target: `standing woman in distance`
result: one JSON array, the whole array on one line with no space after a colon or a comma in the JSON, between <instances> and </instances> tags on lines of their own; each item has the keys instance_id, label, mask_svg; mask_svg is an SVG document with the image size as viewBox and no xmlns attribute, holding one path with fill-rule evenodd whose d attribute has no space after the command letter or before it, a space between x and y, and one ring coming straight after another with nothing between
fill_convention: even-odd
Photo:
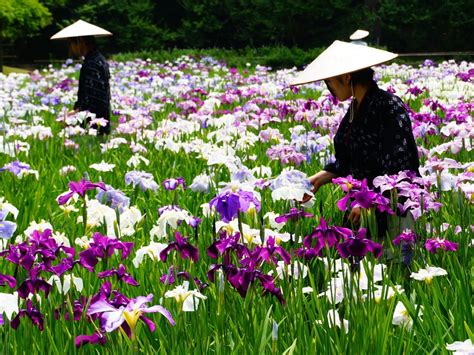
<instances>
[{"instance_id":1,"label":"standing woman in distance","mask_svg":"<svg viewBox=\"0 0 474 355\"><path fill-rule=\"evenodd\" d=\"M74 112L83 111L88 111L96 115L96 118L101 118L105 120L104 124L98 124L94 126L101 135L110 133L110 87L109 82L110 76L109 67L104 57L97 48L95 36L109 36L113 34L99 27L78 19L78 21L60 31L51 37L51 39L68 39L71 53L77 57L84 57L79 78L79 84L77 100L74 106Z\"/></svg>"},{"instance_id":2,"label":"standing woman in distance","mask_svg":"<svg viewBox=\"0 0 474 355\"><path fill-rule=\"evenodd\" d=\"M331 182L333 178L351 175L358 180L367 179L368 185L373 188L373 179L378 176L388 174L396 174L401 171L408 170L418 175L419 161L417 148L413 134L410 120L406 107L400 98L379 88L373 78L374 71L369 67L392 60L397 54L366 46L339 41L335 42L316 58L290 85L300 85L320 80L324 80L330 93L342 102L352 97L349 109L343 118L334 138L335 160L309 178L315 192L323 185ZM377 212L378 238L383 237L388 230L387 215ZM361 213L360 207L354 207L350 212L348 218L355 225L359 224Z\"/></svg>"}]
</instances>

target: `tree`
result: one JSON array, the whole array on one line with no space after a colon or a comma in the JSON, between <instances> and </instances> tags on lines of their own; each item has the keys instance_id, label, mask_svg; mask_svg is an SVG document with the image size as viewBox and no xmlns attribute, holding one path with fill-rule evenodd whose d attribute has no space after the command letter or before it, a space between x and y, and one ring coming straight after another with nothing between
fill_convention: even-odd
<instances>
[{"instance_id":1,"label":"tree","mask_svg":"<svg viewBox=\"0 0 474 355\"><path fill-rule=\"evenodd\" d=\"M40 29L48 25L52 20L51 14L47 8L37 0L2 0L0 4L0 72L3 66L3 46L5 42L10 43L21 36L27 36L36 34Z\"/></svg>"}]
</instances>

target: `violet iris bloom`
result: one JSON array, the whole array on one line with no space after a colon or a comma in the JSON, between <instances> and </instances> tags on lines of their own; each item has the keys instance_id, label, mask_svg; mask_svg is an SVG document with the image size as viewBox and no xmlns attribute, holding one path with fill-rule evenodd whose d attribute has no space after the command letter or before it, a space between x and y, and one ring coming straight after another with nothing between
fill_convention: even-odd
<instances>
[{"instance_id":1,"label":"violet iris bloom","mask_svg":"<svg viewBox=\"0 0 474 355\"><path fill-rule=\"evenodd\" d=\"M14 288L16 285L16 281L14 277L9 275L0 274L0 286L4 286L7 285L11 288Z\"/></svg>"},{"instance_id":2,"label":"violet iris bloom","mask_svg":"<svg viewBox=\"0 0 474 355\"><path fill-rule=\"evenodd\" d=\"M97 333L97 332L90 336L88 335L81 335L77 336L75 340L75 344L76 348L78 348L84 345L89 344L96 344L105 345L106 341L106 339L105 334L102 334L102 332Z\"/></svg>"},{"instance_id":3,"label":"violet iris bloom","mask_svg":"<svg viewBox=\"0 0 474 355\"><path fill-rule=\"evenodd\" d=\"M150 294L147 297L141 296L130 300L125 306L116 307L104 299L99 300L96 302L91 304L87 312L88 317L89 316L99 313L101 329L107 332L111 332L121 327L126 332L129 337L133 339L135 332L136 323L140 319L146 323L152 333L156 328L154 323L142 315L144 314L157 312L161 314L168 320L171 325L176 325L169 311L160 305L156 305L149 307L145 304L152 301L154 295Z\"/></svg>"},{"instance_id":4,"label":"violet iris bloom","mask_svg":"<svg viewBox=\"0 0 474 355\"><path fill-rule=\"evenodd\" d=\"M298 210L299 209L292 207L288 213L282 215L275 218L275 222L280 223L287 222L288 220L297 221L298 219L305 218L309 218L313 217L313 215L304 211L304 209Z\"/></svg>"},{"instance_id":5,"label":"violet iris bloom","mask_svg":"<svg viewBox=\"0 0 474 355\"><path fill-rule=\"evenodd\" d=\"M457 251L458 247L458 243L452 242L448 240L439 238L435 238L431 239L428 239L425 244L425 248L431 253L434 254L436 253L438 249L442 249L445 251Z\"/></svg>"},{"instance_id":6,"label":"violet iris bloom","mask_svg":"<svg viewBox=\"0 0 474 355\"><path fill-rule=\"evenodd\" d=\"M414 231L407 229L395 238L392 242L394 245L398 245L403 242L405 243L403 244L413 245L415 242L417 238L417 236Z\"/></svg>"},{"instance_id":7,"label":"violet iris bloom","mask_svg":"<svg viewBox=\"0 0 474 355\"><path fill-rule=\"evenodd\" d=\"M264 290L264 294L271 294L277 297L282 304L285 304L285 300L280 289L275 286L272 276L264 274L259 270L248 268L238 268L233 265L213 264L208 273L208 278L212 281L214 281L215 272L219 269L222 269L226 278L229 282L243 298L245 297L248 291L250 284L259 280Z\"/></svg>"},{"instance_id":8,"label":"violet iris bloom","mask_svg":"<svg viewBox=\"0 0 474 355\"><path fill-rule=\"evenodd\" d=\"M20 319L26 317L30 318L34 325L38 327L40 331L43 331L44 327L44 318L40 311L37 309L33 307L31 300L27 300L26 303L26 309L21 309L15 318L11 321L11 325L13 329L17 329L20 323Z\"/></svg>"},{"instance_id":9,"label":"violet iris bloom","mask_svg":"<svg viewBox=\"0 0 474 355\"><path fill-rule=\"evenodd\" d=\"M36 294L40 291L44 291L45 298L48 298L50 292L53 287L48 282L42 279L38 278L34 279L28 278L23 281L23 283L17 288L18 296L24 299L28 298L30 294Z\"/></svg>"},{"instance_id":10,"label":"violet iris bloom","mask_svg":"<svg viewBox=\"0 0 474 355\"><path fill-rule=\"evenodd\" d=\"M367 253L371 252L375 257L379 258L382 254L383 249L381 245L366 238L366 229L361 227L355 236L345 237L345 240L337 245L337 249L339 254L342 258L355 257L360 258L364 257Z\"/></svg>"},{"instance_id":11,"label":"violet iris bloom","mask_svg":"<svg viewBox=\"0 0 474 355\"><path fill-rule=\"evenodd\" d=\"M142 191L153 190L151 191L156 192L159 186L154 180L152 174L141 171L131 171L126 173L125 177L125 181L126 185L132 184L134 188L138 185Z\"/></svg>"},{"instance_id":12,"label":"violet iris bloom","mask_svg":"<svg viewBox=\"0 0 474 355\"><path fill-rule=\"evenodd\" d=\"M241 190L237 192L233 192L232 190L228 190L213 198L209 203L211 208L214 207L221 216L222 221L228 223L237 216L239 211L244 212L248 211L251 206L254 205L257 212L261 210L261 205L253 193L254 192Z\"/></svg>"},{"instance_id":13,"label":"violet iris bloom","mask_svg":"<svg viewBox=\"0 0 474 355\"><path fill-rule=\"evenodd\" d=\"M207 252L208 256L216 260L220 254L224 256L224 263L226 264L230 263L231 257L231 251L234 251L236 254L239 261L242 257L248 250L246 246L240 243L240 233L236 233L235 235L229 236L224 232L220 234L220 239L216 240L212 245L208 247Z\"/></svg>"},{"instance_id":14,"label":"violet iris bloom","mask_svg":"<svg viewBox=\"0 0 474 355\"><path fill-rule=\"evenodd\" d=\"M122 254L122 260L126 259L131 252L134 245L134 242L122 242L117 239L102 235L96 231L93 236L94 241L90 244L88 249L84 251L79 254L79 263L85 268L92 272L99 259L107 258L112 256L115 250L121 250Z\"/></svg>"},{"instance_id":15,"label":"violet iris bloom","mask_svg":"<svg viewBox=\"0 0 474 355\"><path fill-rule=\"evenodd\" d=\"M173 250L178 251L183 259L191 259L195 262L197 262L199 258L199 252L197 248L188 243L186 238L181 236L177 231L175 237L176 242L171 242L160 254L160 259L164 262L166 262L169 253Z\"/></svg>"},{"instance_id":16,"label":"violet iris bloom","mask_svg":"<svg viewBox=\"0 0 474 355\"><path fill-rule=\"evenodd\" d=\"M126 269L124 265L120 264L118 268L118 269L113 268L115 269L108 270L101 272L98 273L98 279L102 279L106 277L110 277L114 275L116 275L119 281L123 281L128 284L134 286L138 286L138 282L131 276L127 273L126 274Z\"/></svg>"},{"instance_id":17,"label":"violet iris bloom","mask_svg":"<svg viewBox=\"0 0 474 355\"><path fill-rule=\"evenodd\" d=\"M183 188L183 190L186 190L186 184L183 177L179 177L177 178L173 178L167 179L162 182L162 184L166 191L167 190L175 190L180 184Z\"/></svg>"},{"instance_id":18,"label":"violet iris bloom","mask_svg":"<svg viewBox=\"0 0 474 355\"><path fill-rule=\"evenodd\" d=\"M220 215L222 220L227 223L234 219L238 214L240 206L240 200L238 195L232 192L228 191L227 193L217 196L210 201L210 208L214 207Z\"/></svg>"},{"instance_id":19,"label":"violet iris bloom","mask_svg":"<svg viewBox=\"0 0 474 355\"><path fill-rule=\"evenodd\" d=\"M283 248L275 243L275 239L273 237L269 237L266 243L266 246L261 248L258 255L258 260L260 261L262 260L270 264L272 263L277 266L278 260L277 256L278 254L286 264L290 264L291 260L290 254Z\"/></svg>"},{"instance_id":20,"label":"violet iris bloom","mask_svg":"<svg viewBox=\"0 0 474 355\"><path fill-rule=\"evenodd\" d=\"M76 193L83 198L84 198L86 192L93 189L98 188L103 189L101 190L106 190L105 184L102 182L97 183L93 183L83 178L77 182L73 181L69 182L68 186L70 191L58 197L57 201L59 205L63 205L67 203L72 196Z\"/></svg>"},{"instance_id":21,"label":"violet iris bloom","mask_svg":"<svg viewBox=\"0 0 474 355\"><path fill-rule=\"evenodd\" d=\"M318 256L322 256L322 251L325 246L332 249L340 240L344 240L348 238L352 235L352 230L342 227L328 226L325 220L321 217L319 226L316 228L308 235L303 238L303 248L298 249L297 254L301 257L308 259L312 259Z\"/></svg>"}]
</instances>

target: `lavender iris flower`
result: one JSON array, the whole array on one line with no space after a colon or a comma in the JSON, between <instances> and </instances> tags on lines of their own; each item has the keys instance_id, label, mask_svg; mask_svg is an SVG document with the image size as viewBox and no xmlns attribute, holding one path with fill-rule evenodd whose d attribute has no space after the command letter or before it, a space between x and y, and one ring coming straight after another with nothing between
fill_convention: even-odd
<instances>
[{"instance_id":1,"label":"lavender iris flower","mask_svg":"<svg viewBox=\"0 0 474 355\"><path fill-rule=\"evenodd\" d=\"M97 183L93 183L83 178L77 182L73 181L69 182L68 186L70 191L58 197L58 204L63 205L67 203L72 196L76 193L83 198L84 198L86 192L93 189L98 188L105 190L105 184L102 182Z\"/></svg>"},{"instance_id":2,"label":"lavender iris flower","mask_svg":"<svg viewBox=\"0 0 474 355\"><path fill-rule=\"evenodd\" d=\"M152 301L154 295L150 294L147 297L140 296L129 301L126 305L118 307L114 306L105 299L101 299L91 304L87 312L88 316L99 314L101 327L105 332L111 332L121 327L122 327L129 337L133 339L136 323L140 319L146 323L152 333L156 327L154 323L143 316L143 314L160 312L168 321L172 325L176 325L169 311L159 305L149 307L145 304ZM127 323L127 328L123 327L124 323Z\"/></svg>"},{"instance_id":3,"label":"lavender iris flower","mask_svg":"<svg viewBox=\"0 0 474 355\"><path fill-rule=\"evenodd\" d=\"M126 185L132 184L134 188L138 185L141 190L144 191L151 190L155 192L159 188L158 184L154 180L152 174L141 171L131 171L126 173L125 177L125 181Z\"/></svg>"},{"instance_id":4,"label":"lavender iris flower","mask_svg":"<svg viewBox=\"0 0 474 355\"><path fill-rule=\"evenodd\" d=\"M106 190L100 190L98 194L96 195L96 199L107 205L113 209L118 209L121 214L124 208L128 208L130 205L130 199L122 191L115 189L108 185L106 185Z\"/></svg>"},{"instance_id":5,"label":"lavender iris flower","mask_svg":"<svg viewBox=\"0 0 474 355\"><path fill-rule=\"evenodd\" d=\"M28 164L20 162L21 161L14 161L6 165L0 169L0 172L2 172L6 170L10 171L12 173L17 176L24 170L30 170L30 166Z\"/></svg>"},{"instance_id":6,"label":"lavender iris flower","mask_svg":"<svg viewBox=\"0 0 474 355\"><path fill-rule=\"evenodd\" d=\"M13 235L16 230L17 226L16 223L8 221L0 221L0 238L3 239L10 239Z\"/></svg>"}]
</instances>

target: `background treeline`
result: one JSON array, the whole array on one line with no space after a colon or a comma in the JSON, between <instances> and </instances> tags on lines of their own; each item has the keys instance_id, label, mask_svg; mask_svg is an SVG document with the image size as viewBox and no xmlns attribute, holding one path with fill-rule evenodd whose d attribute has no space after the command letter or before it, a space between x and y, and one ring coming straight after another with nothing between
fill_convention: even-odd
<instances>
[{"instance_id":1,"label":"background treeline","mask_svg":"<svg viewBox=\"0 0 474 355\"><path fill-rule=\"evenodd\" d=\"M6 52L13 52L18 60L65 58L67 53L64 41L48 41L49 37L61 28L80 18L98 25L114 33L114 37L101 41L102 50L109 54L142 51L157 51L173 48L228 48L239 49L264 47L297 48L307 51L326 46L336 39L348 40L348 36L357 28L363 28L372 32L368 42L399 52L466 51L473 50L474 18L472 0L368 0L360 1L338 0L113 0L83 1L79 0L0 0L0 32Z\"/></svg>"}]
</instances>

